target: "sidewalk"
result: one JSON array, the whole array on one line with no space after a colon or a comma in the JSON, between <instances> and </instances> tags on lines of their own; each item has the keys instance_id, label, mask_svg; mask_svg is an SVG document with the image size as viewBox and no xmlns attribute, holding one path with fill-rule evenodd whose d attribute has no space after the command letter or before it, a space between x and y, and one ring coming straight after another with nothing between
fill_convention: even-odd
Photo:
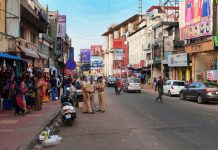
<instances>
[{"instance_id":1,"label":"sidewalk","mask_svg":"<svg viewBox=\"0 0 218 150\"><path fill-rule=\"evenodd\" d=\"M34 111L31 113L24 116L18 115L14 116L14 111L4 111L0 112L0 150L7 150L28 149L28 146L32 144L36 139L37 135L42 131L45 126L49 123L56 117L60 110L60 101L49 101L48 103L44 103L41 111Z\"/></svg>"}]
</instances>

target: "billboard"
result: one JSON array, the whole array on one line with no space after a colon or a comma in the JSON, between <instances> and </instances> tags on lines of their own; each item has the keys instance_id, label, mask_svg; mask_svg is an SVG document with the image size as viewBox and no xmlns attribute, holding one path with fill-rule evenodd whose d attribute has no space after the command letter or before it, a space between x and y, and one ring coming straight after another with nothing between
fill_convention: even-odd
<instances>
[{"instance_id":1,"label":"billboard","mask_svg":"<svg viewBox=\"0 0 218 150\"><path fill-rule=\"evenodd\" d=\"M91 69L98 69L103 67L103 57L97 56L92 56L91 59Z\"/></svg>"},{"instance_id":2,"label":"billboard","mask_svg":"<svg viewBox=\"0 0 218 150\"><path fill-rule=\"evenodd\" d=\"M91 56L102 56L103 51L102 46L103 45L91 45Z\"/></svg>"},{"instance_id":3,"label":"billboard","mask_svg":"<svg viewBox=\"0 0 218 150\"><path fill-rule=\"evenodd\" d=\"M180 2L180 16L179 20L180 24L180 39L182 40L195 38L210 35L212 35L213 27L213 0L185 0L182 2Z\"/></svg>"},{"instance_id":4,"label":"billboard","mask_svg":"<svg viewBox=\"0 0 218 150\"><path fill-rule=\"evenodd\" d=\"M187 53L180 53L182 54L177 54L169 55L168 58L168 66L173 67L177 67L188 66L188 60Z\"/></svg>"},{"instance_id":5,"label":"billboard","mask_svg":"<svg viewBox=\"0 0 218 150\"><path fill-rule=\"evenodd\" d=\"M123 60L124 52L123 54L123 49L114 49L113 52L114 52L113 55L113 60Z\"/></svg>"},{"instance_id":6,"label":"billboard","mask_svg":"<svg viewBox=\"0 0 218 150\"><path fill-rule=\"evenodd\" d=\"M90 53L90 49L81 49L80 52L80 56L81 62L91 63L90 62L90 58L91 60Z\"/></svg>"},{"instance_id":7,"label":"billboard","mask_svg":"<svg viewBox=\"0 0 218 150\"><path fill-rule=\"evenodd\" d=\"M124 41L123 38L115 38L117 39L113 39L113 49L123 49L124 45Z\"/></svg>"},{"instance_id":8,"label":"billboard","mask_svg":"<svg viewBox=\"0 0 218 150\"><path fill-rule=\"evenodd\" d=\"M66 15L61 15L57 16L57 37L65 37L66 35Z\"/></svg>"}]
</instances>

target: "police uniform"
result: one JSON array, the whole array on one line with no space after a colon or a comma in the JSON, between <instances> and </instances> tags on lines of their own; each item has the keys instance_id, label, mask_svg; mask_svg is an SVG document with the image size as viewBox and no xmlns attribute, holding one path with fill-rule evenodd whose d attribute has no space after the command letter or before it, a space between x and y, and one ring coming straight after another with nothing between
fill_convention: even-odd
<instances>
[{"instance_id":1,"label":"police uniform","mask_svg":"<svg viewBox=\"0 0 218 150\"><path fill-rule=\"evenodd\" d=\"M83 101L83 110L84 114L86 112L92 112L89 98L86 96L84 89L85 88L87 92L87 83L84 81L82 81L82 87Z\"/></svg>"},{"instance_id":2,"label":"police uniform","mask_svg":"<svg viewBox=\"0 0 218 150\"><path fill-rule=\"evenodd\" d=\"M104 93L105 85L103 81L102 83L98 83L97 85L98 91L99 107L99 110L103 112L105 111L105 100Z\"/></svg>"},{"instance_id":3,"label":"police uniform","mask_svg":"<svg viewBox=\"0 0 218 150\"><path fill-rule=\"evenodd\" d=\"M95 85L94 81L91 85L91 83L88 85L88 89L87 90L89 94L89 98L92 111L93 109L94 111L94 104L95 90Z\"/></svg>"}]
</instances>

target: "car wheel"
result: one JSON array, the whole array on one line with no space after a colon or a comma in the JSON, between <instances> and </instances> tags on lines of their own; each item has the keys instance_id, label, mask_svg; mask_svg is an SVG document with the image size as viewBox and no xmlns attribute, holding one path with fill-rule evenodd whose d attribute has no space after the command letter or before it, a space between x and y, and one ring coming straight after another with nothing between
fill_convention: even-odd
<instances>
[{"instance_id":1,"label":"car wheel","mask_svg":"<svg viewBox=\"0 0 218 150\"><path fill-rule=\"evenodd\" d=\"M170 91L168 91L168 96L171 97L172 96Z\"/></svg>"},{"instance_id":2,"label":"car wheel","mask_svg":"<svg viewBox=\"0 0 218 150\"><path fill-rule=\"evenodd\" d=\"M197 98L197 102L200 104L206 103L205 102L205 101L201 95L200 94Z\"/></svg>"},{"instance_id":3,"label":"car wheel","mask_svg":"<svg viewBox=\"0 0 218 150\"><path fill-rule=\"evenodd\" d=\"M180 93L180 100L185 100L185 97L183 93Z\"/></svg>"}]
</instances>

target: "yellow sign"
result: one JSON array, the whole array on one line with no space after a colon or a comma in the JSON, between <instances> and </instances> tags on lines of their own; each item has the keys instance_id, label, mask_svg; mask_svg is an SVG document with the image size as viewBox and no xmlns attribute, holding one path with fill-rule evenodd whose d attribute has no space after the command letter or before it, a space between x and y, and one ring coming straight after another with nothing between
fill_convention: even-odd
<instances>
[{"instance_id":1,"label":"yellow sign","mask_svg":"<svg viewBox=\"0 0 218 150\"><path fill-rule=\"evenodd\" d=\"M185 52L188 53L197 53L201 52L210 51L214 50L214 43L211 39L210 41L201 42L196 44L193 44L185 46Z\"/></svg>"}]
</instances>

